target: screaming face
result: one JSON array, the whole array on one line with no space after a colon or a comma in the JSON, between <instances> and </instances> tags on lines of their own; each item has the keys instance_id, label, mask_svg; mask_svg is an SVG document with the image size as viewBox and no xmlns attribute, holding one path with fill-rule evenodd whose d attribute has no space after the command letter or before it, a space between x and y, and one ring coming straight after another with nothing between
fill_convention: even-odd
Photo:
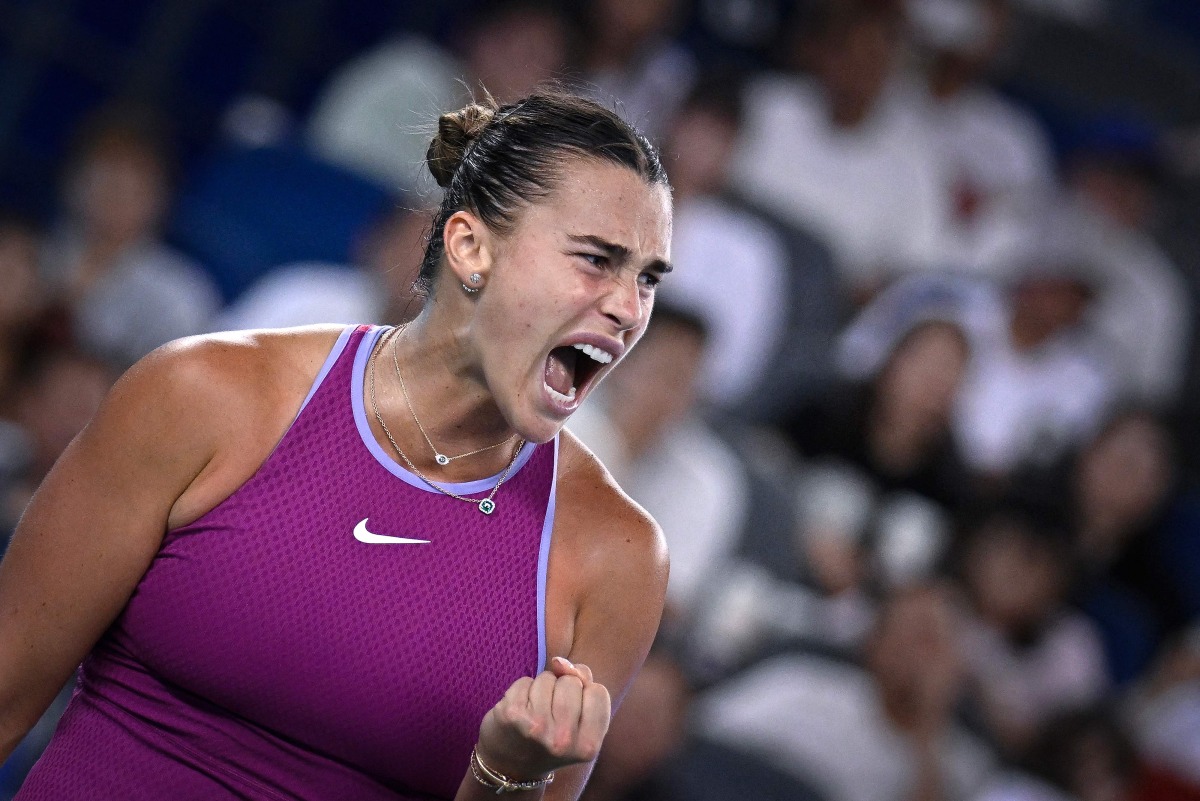
<instances>
[{"instance_id":1,"label":"screaming face","mask_svg":"<svg viewBox=\"0 0 1200 801\"><path fill-rule=\"evenodd\" d=\"M553 437L571 414L644 332L653 306L656 285L668 270L671 223L670 197L667 188L649 183L624 166L587 159L572 159L564 166L559 182L550 196L523 209L512 233L494 240L485 291L478 297L470 335L487 387L510 426L529 441L544 442Z\"/></svg>"}]
</instances>

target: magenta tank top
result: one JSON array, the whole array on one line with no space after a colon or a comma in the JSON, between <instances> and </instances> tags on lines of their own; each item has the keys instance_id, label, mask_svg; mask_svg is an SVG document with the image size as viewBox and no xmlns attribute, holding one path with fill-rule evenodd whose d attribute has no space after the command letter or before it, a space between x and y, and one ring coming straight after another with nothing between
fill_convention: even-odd
<instances>
[{"instance_id":1,"label":"magenta tank top","mask_svg":"<svg viewBox=\"0 0 1200 801\"><path fill-rule=\"evenodd\" d=\"M282 799L450 799L457 792L483 717L517 678L535 675L545 664L545 585L554 509L557 442L525 447L498 495L494 514L436 492L390 458L371 435L362 399L367 358L384 329L361 326L342 333L299 414L272 454L243 486L198 521L166 533L160 550L123 611L80 668L77 689L53 739L16 798L157 800ZM465 496L484 497L496 482L493 478L447 487ZM376 536L429 540L425 543L362 542Z\"/></svg>"}]
</instances>

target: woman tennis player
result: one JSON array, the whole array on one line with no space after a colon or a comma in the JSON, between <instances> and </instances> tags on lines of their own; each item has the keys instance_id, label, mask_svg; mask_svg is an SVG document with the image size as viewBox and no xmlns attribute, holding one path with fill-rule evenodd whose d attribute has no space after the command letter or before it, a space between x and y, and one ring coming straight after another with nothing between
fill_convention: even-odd
<instances>
[{"instance_id":1,"label":"woman tennis player","mask_svg":"<svg viewBox=\"0 0 1200 801\"><path fill-rule=\"evenodd\" d=\"M670 269L671 200L665 174L651 145L610 111L574 96L541 92L511 105L476 104L442 117L429 151L429 169L445 190L420 275L430 297L419 317L406 327L309 328L185 339L156 351L123 376L91 424L65 452L27 509L0 570L0 759L8 754L79 665L78 690L18 799L482 799L501 792L521 798L575 799L604 738L611 711L648 651L661 611L668 568L660 532L562 425L646 328L659 278Z\"/></svg>"}]
</instances>

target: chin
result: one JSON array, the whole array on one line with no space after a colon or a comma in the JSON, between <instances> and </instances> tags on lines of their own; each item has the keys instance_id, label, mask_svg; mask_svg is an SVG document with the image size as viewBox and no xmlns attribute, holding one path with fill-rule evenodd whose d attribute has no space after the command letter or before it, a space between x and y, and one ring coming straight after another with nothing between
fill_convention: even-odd
<instances>
[{"instance_id":1,"label":"chin","mask_svg":"<svg viewBox=\"0 0 1200 801\"><path fill-rule=\"evenodd\" d=\"M560 432L567 422L568 418L550 413L544 410L529 409L507 416L511 427L523 440L537 444L541 444L551 441Z\"/></svg>"},{"instance_id":2,"label":"chin","mask_svg":"<svg viewBox=\"0 0 1200 801\"><path fill-rule=\"evenodd\" d=\"M519 427L515 429L520 437L526 442L533 443L539 445L552 441L557 434L565 427L565 422L560 422L553 426L541 425L533 427Z\"/></svg>"}]
</instances>

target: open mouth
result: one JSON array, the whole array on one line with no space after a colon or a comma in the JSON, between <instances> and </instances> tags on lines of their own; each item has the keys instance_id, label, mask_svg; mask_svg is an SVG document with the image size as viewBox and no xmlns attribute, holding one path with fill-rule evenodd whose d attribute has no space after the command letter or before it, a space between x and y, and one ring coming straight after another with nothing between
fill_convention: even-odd
<instances>
[{"instance_id":1,"label":"open mouth","mask_svg":"<svg viewBox=\"0 0 1200 801\"><path fill-rule=\"evenodd\" d=\"M601 348L585 343L555 347L547 357L544 379L546 387L552 399L564 406L572 406L585 394L587 389L604 367L613 361L614 355Z\"/></svg>"}]
</instances>

